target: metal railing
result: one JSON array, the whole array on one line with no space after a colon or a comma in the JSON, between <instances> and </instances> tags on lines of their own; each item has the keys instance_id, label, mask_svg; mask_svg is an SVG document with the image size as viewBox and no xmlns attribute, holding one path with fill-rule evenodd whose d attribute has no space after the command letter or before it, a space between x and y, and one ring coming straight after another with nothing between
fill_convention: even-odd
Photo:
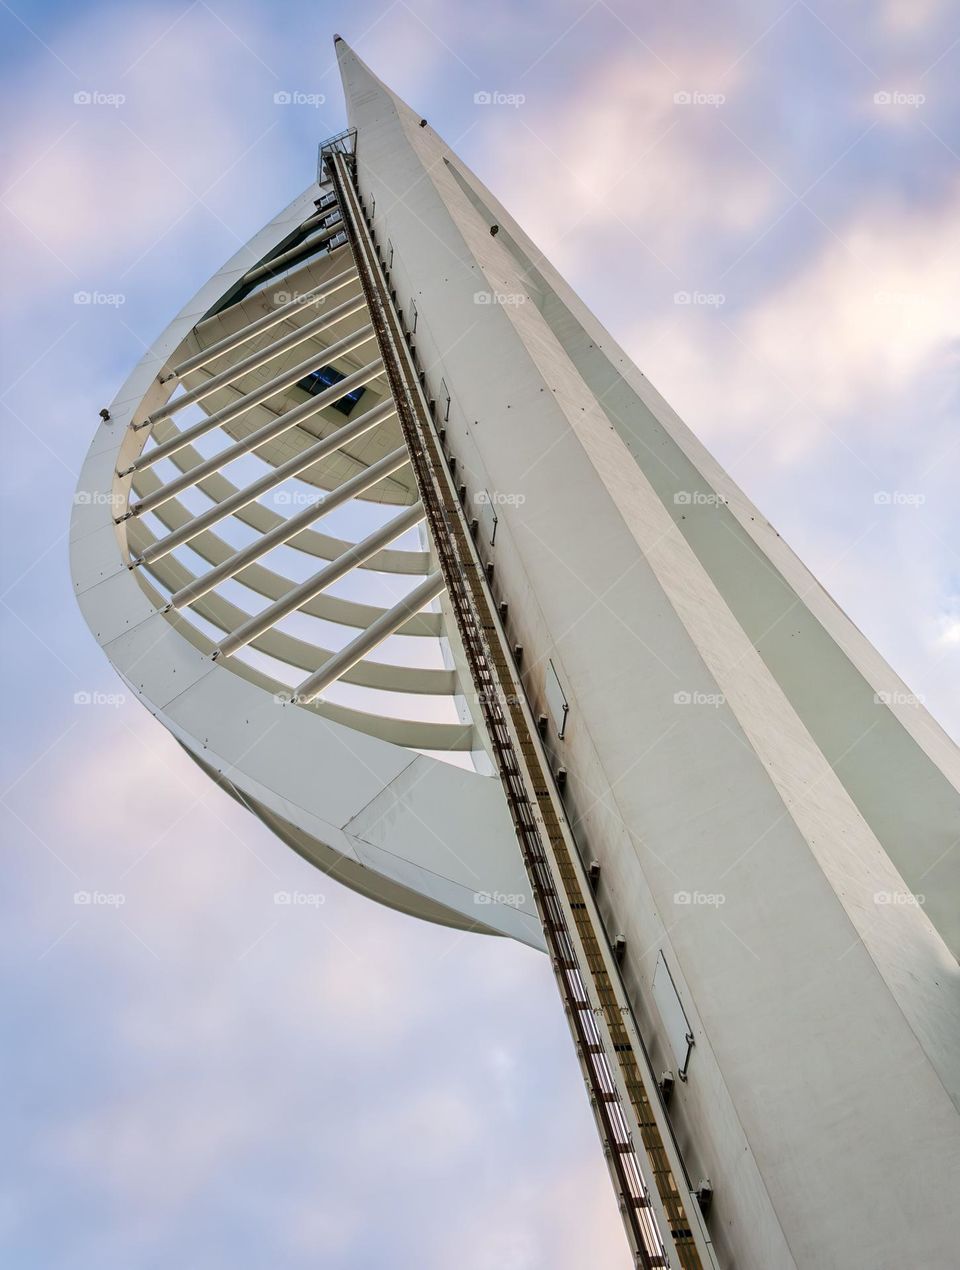
<instances>
[{"instance_id":1,"label":"metal railing","mask_svg":"<svg viewBox=\"0 0 960 1270\"><path fill-rule=\"evenodd\" d=\"M332 136L319 144L318 148L317 183L322 186L331 179L329 160L334 153L352 155L355 149L356 135L356 129L347 129Z\"/></svg>"}]
</instances>

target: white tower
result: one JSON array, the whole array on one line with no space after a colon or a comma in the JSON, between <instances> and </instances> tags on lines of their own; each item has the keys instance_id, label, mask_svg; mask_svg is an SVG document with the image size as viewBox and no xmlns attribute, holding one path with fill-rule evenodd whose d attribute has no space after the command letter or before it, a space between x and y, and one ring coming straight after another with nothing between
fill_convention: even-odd
<instances>
[{"instance_id":1,"label":"white tower","mask_svg":"<svg viewBox=\"0 0 960 1270\"><path fill-rule=\"evenodd\" d=\"M518 939L550 954L638 1266L895 1270L956 1265L960 1168L959 771L957 750L492 196L434 132L338 40L350 130L322 146L320 178L220 270L163 333L120 391L92 442L72 526L73 579L87 621L120 675L208 774L310 861L362 893L426 919Z\"/></svg>"}]
</instances>

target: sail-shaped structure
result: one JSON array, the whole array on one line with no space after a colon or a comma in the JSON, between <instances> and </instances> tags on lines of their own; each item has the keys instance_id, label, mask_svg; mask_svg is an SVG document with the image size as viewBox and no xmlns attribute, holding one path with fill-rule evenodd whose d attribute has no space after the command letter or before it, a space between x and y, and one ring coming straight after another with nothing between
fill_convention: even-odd
<instances>
[{"instance_id":1,"label":"sail-shaped structure","mask_svg":"<svg viewBox=\"0 0 960 1270\"><path fill-rule=\"evenodd\" d=\"M81 476L71 537L73 583L87 622L124 681L206 772L308 861L371 898L431 921L519 940L550 955L637 1266L946 1268L960 1246L960 970L960 765L956 748L490 193L437 134L337 39L350 128L322 146L316 181L215 274L158 339L104 413Z\"/></svg>"}]
</instances>

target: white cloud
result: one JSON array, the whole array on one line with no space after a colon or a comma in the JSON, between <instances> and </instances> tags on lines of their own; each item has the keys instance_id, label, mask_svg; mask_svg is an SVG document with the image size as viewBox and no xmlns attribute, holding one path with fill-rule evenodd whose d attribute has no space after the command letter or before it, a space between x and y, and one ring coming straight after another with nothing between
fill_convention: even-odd
<instances>
[{"instance_id":1,"label":"white cloud","mask_svg":"<svg viewBox=\"0 0 960 1270\"><path fill-rule=\"evenodd\" d=\"M643 254L647 246L679 275L685 270L684 254L697 235L716 235L751 227L773 209L778 183L725 129L741 81L737 70L727 74L736 53L717 48L707 52L691 49L673 59L672 70L641 55L629 44L547 101L535 95L520 109L497 112L483 131L496 158L497 187L509 191L510 211L564 273L576 269L583 257L595 256L605 233L614 232L625 251ZM729 104L714 105L676 102L676 96L723 95Z\"/></svg>"},{"instance_id":2,"label":"white cloud","mask_svg":"<svg viewBox=\"0 0 960 1270\"><path fill-rule=\"evenodd\" d=\"M259 226L247 223L251 205L263 198L254 176L265 160L254 144L268 128L281 122L281 112L271 103L275 80L238 41L228 36L210 9L195 5L188 20L171 25L168 12L136 12L120 25L104 13L73 22L63 34L62 53L77 74L69 76L53 58L40 58L31 83L10 84L11 97L29 96L35 107L18 113L21 124L8 154L5 203L12 215L15 235L47 249L46 261L55 271L59 259L91 288L134 261L176 226L180 217L194 212L208 228L224 230L233 251ZM231 183L218 180L241 158L250 195L243 205L230 197ZM270 133L270 148L289 152L289 134L279 126ZM273 196L273 212L287 201L280 192ZM74 95L95 96L92 102L75 102ZM124 98L117 106L97 98Z\"/></svg>"},{"instance_id":3,"label":"white cloud","mask_svg":"<svg viewBox=\"0 0 960 1270\"><path fill-rule=\"evenodd\" d=\"M945 0L883 0L877 9L881 30L886 34L894 37L926 31L949 11Z\"/></svg>"},{"instance_id":4,"label":"white cloud","mask_svg":"<svg viewBox=\"0 0 960 1270\"><path fill-rule=\"evenodd\" d=\"M892 399L906 392L917 377L930 377L949 368L960 333L960 307L956 302L955 278L960 270L960 191L957 187L951 199L936 207L909 212L888 206L863 207L831 233L824 233L811 257L798 259L786 280L763 292L756 302L701 313L689 308L665 331L663 314L639 327L631 341L637 348L654 347L654 352L637 360L692 425L713 435L769 428L775 457L788 462L825 440L827 422L855 412L854 429L876 438L877 428L900 425L885 415Z\"/></svg>"},{"instance_id":5,"label":"white cloud","mask_svg":"<svg viewBox=\"0 0 960 1270\"><path fill-rule=\"evenodd\" d=\"M173 1090L152 1085L136 1094L121 1095L100 1106L80 1114L48 1132L43 1150L48 1162L59 1169L67 1167L96 1180L97 1187L109 1191L121 1205L136 1204L136 1220L153 1225L191 1201L199 1189L212 1183L224 1161L239 1149L257 1140L265 1128L263 1108L254 1100L244 1100L235 1088L184 1084Z\"/></svg>"},{"instance_id":6,"label":"white cloud","mask_svg":"<svg viewBox=\"0 0 960 1270\"><path fill-rule=\"evenodd\" d=\"M609 1180L587 1165L569 1165L560 1169L550 1167L550 1161L542 1161L534 1178L506 1181L496 1196L496 1221L485 1220L484 1215L473 1210L458 1214L458 1220L436 1238L436 1250L428 1263L430 1270L445 1270L454 1263L461 1270L540 1270L548 1265L553 1270L581 1270L585 1267L602 1266L606 1270L626 1270L631 1264Z\"/></svg>"},{"instance_id":7,"label":"white cloud","mask_svg":"<svg viewBox=\"0 0 960 1270\"><path fill-rule=\"evenodd\" d=\"M944 614L938 620L938 628L937 643L947 649L960 646L960 618Z\"/></svg>"}]
</instances>

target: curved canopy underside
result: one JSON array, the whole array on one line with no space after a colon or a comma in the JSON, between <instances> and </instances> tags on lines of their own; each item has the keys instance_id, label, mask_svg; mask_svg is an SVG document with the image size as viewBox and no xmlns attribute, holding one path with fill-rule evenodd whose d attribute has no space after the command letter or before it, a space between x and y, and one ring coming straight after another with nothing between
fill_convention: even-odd
<instances>
[{"instance_id":1,"label":"curved canopy underside","mask_svg":"<svg viewBox=\"0 0 960 1270\"><path fill-rule=\"evenodd\" d=\"M80 479L71 533L73 578L83 614L119 673L206 772L305 858L360 892L428 920L505 935L542 948L542 936L499 781L492 776L485 735L449 610L353 260L330 191L314 184L217 273L171 324L123 386L95 437Z\"/></svg>"}]
</instances>

